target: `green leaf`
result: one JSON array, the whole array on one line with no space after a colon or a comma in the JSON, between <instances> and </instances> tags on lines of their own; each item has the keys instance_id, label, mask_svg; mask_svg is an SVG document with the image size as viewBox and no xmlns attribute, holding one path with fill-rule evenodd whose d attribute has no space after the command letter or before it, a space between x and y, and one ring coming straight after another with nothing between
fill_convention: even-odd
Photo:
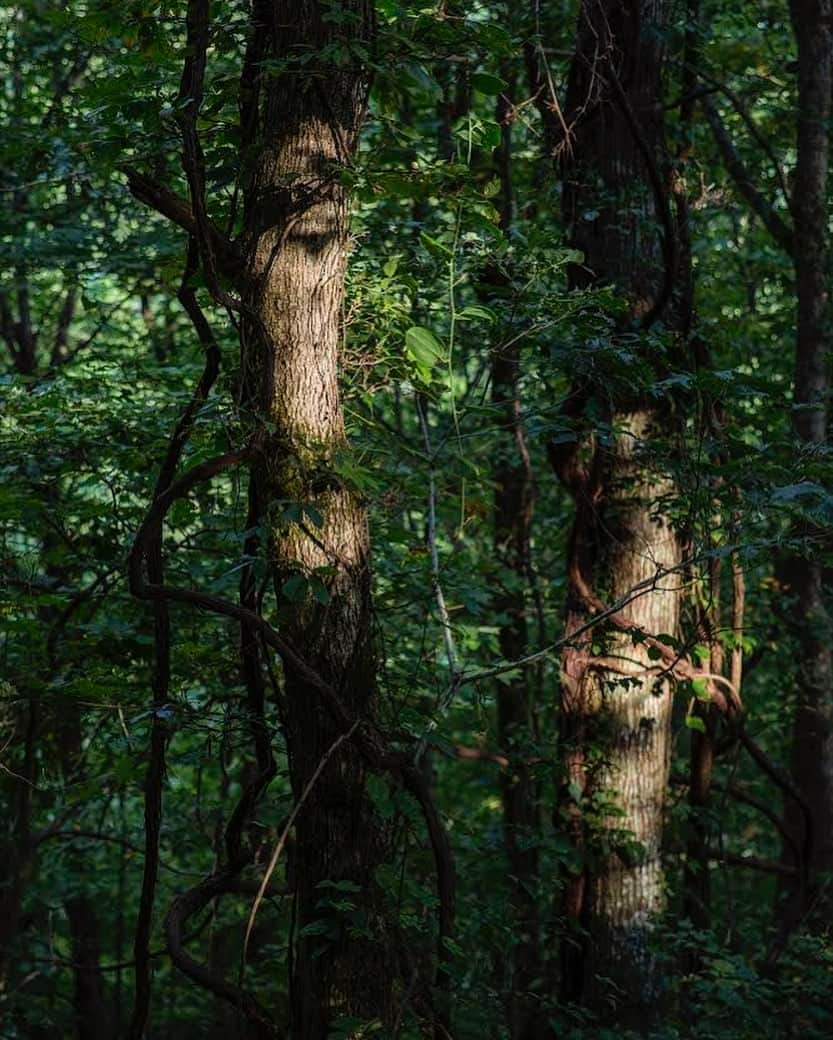
<instances>
[{"instance_id":1,"label":"green leaf","mask_svg":"<svg viewBox=\"0 0 833 1040\"><path fill-rule=\"evenodd\" d=\"M315 887L321 889L330 889L341 892L357 893L362 890L360 885L348 879L344 879L336 881L326 879L317 883Z\"/></svg>"},{"instance_id":2,"label":"green leaf","mask_svg":"<svg viewBox=\"0 0 833 1040\"><path fill-rule=\"evenodd\" d=\"M313 921L301 928L299 932L300 936L308 937L318 935L324 935L329 933L331 929L331 925L324 921Z\"/></svg>"},{"instance_id":3,"label":"green leaf","mask_svg":"<svg viewBox=\"0 0 833 1040\"><path fill-rule=\"evenodd\" d=\"M685 723L688 728L699 732L706 733L706 727L702 718L696 715L687 715L685 718Z\"/></svg>"},{"instance_id":4,"label":"green leaf","mask_svg":"<svg viewBox=\"0 0 833 1040\"><path fill-rule=\"evenodd\" d=\"M420 326L414 326L407 330L405 337L405 343L407 355L417 366L420 377L424 382L430 381L431 370L437 362L443 359L444 355L443 345L430 330Z\"/></svg>"},{"instance_id":5,"label":"green leaf","mask_svg":"<svg viewBox=\"0 0 833 1040\"><path fill-rule=\"evenodd\" d=\"M474 89L487 96L495 96L501 93L507 89L508 85L505 81L496 76L486 73L474 73L471 78L471 84Z\"/></svg>"},{"instance_id":6,"label":"green leaf","mask_svg":"<svg viewBox=\"0 0 833 1040\"><path fill-rule=\"evenodd\" d=\"M298 574L294 574L285 580L281 588L282 595L291 602L301 602L307 595L308 584L307 579L304 575Z\"/></svg>"},{"instance_id":7,"label":"green leaf","mask_svg":"<svg viewBox=\"0 0 833 1040\"><path fill-rule=\"evenodd\" d=\"M328 589L318 576L313 575L309 580L309 587L314 597L320 604L327 605L330 600L330 595Z\"/></svg>"},{"instance_id":8,"label":"green leaf","mask_svg":"<svg viewBox=\"0 0 833 1040\"><path fill-rule=\"evenodd\" d=\"M453 251L447 246L423 231L420 234L420 242L432 256L438 259L446 261L450 259L453 255Z\"/></svg>"},{"instance_id":9,"label":"green leaf","mask_svg":"<svg viewBox=\"0 0 833 1040\"><path fill-rule=\"evenodd\" d=\"M456 315L457 320L463 321L474 320L482 320L492 322L496 321L496 315L494 311L483 305L476 304L467 306L460 310Z\"/></svg>"}]
</instances>

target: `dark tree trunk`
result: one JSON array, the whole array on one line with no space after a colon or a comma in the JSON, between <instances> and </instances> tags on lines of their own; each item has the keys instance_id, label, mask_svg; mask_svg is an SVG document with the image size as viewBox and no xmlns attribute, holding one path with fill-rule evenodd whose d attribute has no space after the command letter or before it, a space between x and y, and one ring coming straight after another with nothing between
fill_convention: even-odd
<instances>
[{"instance_id":1,"label":"dark tree trunk","mask_svg":"<svg viewBox=\"0 0 833 1040\"><path fill-rule=\"evenodd\" d=\"M79 1040L112 1040L114 1033L110 1006L106 999L100 965L98 918L94 903L87 895L77 895L67 900L66 907L72 940L73 971L75 980L74 999L77 1034Z\"/></svg>"},{"instance_id":2,"label":"dark tree trunk","mask_svg":"<svg viewBox=\"0 0 833 1040\"><path fill-rule=\"evenodd\" d=\"M67 856L67 870L72 891L65 902L70 931L74 981L74 1005L77 1040L111 1040L114 1035L112 1009L106 996L104 982L100 967L99 928L97 911L93 899L83 891L90 883L92 872L89 857L82 851L71 848ZM83 780L83 774L79 769L82 758L82 738L80 708L76 703L63 706L58 733L59 753L66 783Z\"/></svg>"},{"instance_id":3,"label":"dark tree trunk","mask_svg":"<svg viewBox=\"0 0 833 1040\"><path fill-rule=\"evenodd\" d=\"M32 837L32 813L40 717L39 702L33 694L26 708L19 711L19 721L13 731L22 749L21 762L15 766L15 775L6 777L5 784L8 790L7 802L11 810L0 847L0 994L5 991L13 969L26 885L33 866L34 848Z\"/></svg>"},{"instance_id":4,"label":"dark tree trunk","mask_svg":"<svg viewBox=\"0 0 833 1040\"><path fill-rule=\"evenodd\" d=\"M677 635L680 597L678 577L670 575L622 607L604 629L577 638L562 658L563 817L586 861L582 875L567 879L565 911L587 938L569 937L562 950L564 996L608 1009L615 1004L618 1024L644 1024L662 986L647 944L653 921L665 905L661 845L670 748L671 682L657 670L640 635ZM572 133L562 146L564 216L570 244L583 252L584 264L572 268L574 286L611 285L628 301L627 313L614 333L615 346L637 350L650 362L642 332L660 318L676 329L672 230L668 202L661 100L665 3L583 2L564 115ZM602 381L591 375L576 380L564 413L577 424L577 444L552 446L551 457L557 471L576 499L576 512L569 553L568 634L654 576L679 565L681 550L662 501L675 493L673 480L651 449L673 430L669 409L620 377Z\"/></svg>"},{"instance_id":5,"label":"dark tree trunk","mask_svg":"<svg viewBox=\"0 0 833 1040\"><path fill-rule=\"evenodd\" d=\"M505 840L508 855L515 930L510 1008L510 1029L513 1040L531 1040L536 1034L540 993L534 991L542 985L539 854L536 839L541 831L537 786L528 763L534 741L534 673L526 668L517 678L497 682L498 729L500 745L509 762L501 777ZM495 555L511 576L494 598L493 606L502 619L499 639L503 659L516 661L528 652L527 614L529 573L529 542L534 490L518 395L519 353L516 347L495 353L492 362L492 402L501 410L500 424L508 442L501 450L504 457L495 470Z\"/></svg>"},{"instance_id":6,"label":"dark tree trunk","mask_svg":"<svg viewBox=\"0 0 833 1040\"><path fill-rule=\"evenodd\" d=\"M798 48L798 115L797 160L792 201L797 302L797 330L793 401L793 428L804 449L811 451L827 442L829 413L831 325L829 293L830 265L828 230L828 173L830 146L831 91L833 87L833 5L825 0L791 0L790 11ZM787 613L797 647L797 701L794 719L792 773L812 813L812 836L805 833L802 814L793 803L786 806L786 823L799 847L809 845L810 858L805 867L808 884L787 893L782 913L789 928L810 908L817 921L829 920L830 898L820 898L819 877L833 869L833 634L824 585L823 565L810 550L791 559L784 569L792 606ZM795 533L810 540L813 530L806 528ZM785 856L794 867L792 852L785 848Z\"/></svg>"},{"instance_id":7,"label":"dark tree trunk","mask_svg":"<svg viewBox=\"0 0 833 1040\"><path fill-rule=\"evenodd\" d=\"M341 5L343 23L328 22L326 4L289 1L257 4L247 64L253 71L263 58L286 60L290 67L280 75L254 76L243 127L253 128L254 159L245 198L243 370L261 420L270 426L257 476L263 490L282 631L296 652L339 691L344 710L355 719L371 717L376 703L375 660L371 637L368 519L358 496L335 472L335 456L347 446L338 380L345 264L348 245L348 200L339 173L354 155L368 84L357 58L336 66L325 55L312 64L298 64L299 58L337 43L367 45L372 29L371 7L360 0ZM339 1015L386 1022L390 1019L392 981L381 896L373 875L385 855L383 831L368 794L365 764L352 742L344 743L309 789L318 765L341 733L317 692L287 664L285 670L289 758L294 794L305 802L297 820L292 874L297 888L297 944L292 982L292 1033L308 1040L322 1040ZM347 902L353 909L337 909L334 904Z\"/></svg>"},{"instance_id":8,"label":"dark tree trunk","mask_svg":"<svg viewBox=\"0 0 833 1040\"><path fill-rule=\"evenodd\" d=\"M501 750L509 762L500 779L514 929L511 984L508 1011L511 1040L533 1040L542 1033L540 1001L544 979L541 957L541 933L539 852L536 840L540 835L540 810L537 786L528 762L535 739L535 677L533 669L524 669L518 677L497 681L498 735ZM501 438L494 475L494 540L496 561L504 568L505 580L499 579L492 607L501 620L499 640L502 658L516 661L529 651L527 614L529 609L531 568L530 539L535 490L520 397L521 357L518 341L507 347L497 345L492 354L490 370L493 403ZM507 234L512 224L511 141L511 105L505 93L498 98L495 118L501 126L501 142L494 156L501 185L501 229ZM506 286L507 278L494 263L484 273L484 289ZM504 68L504 78L513 80L512 71Z\"/></svg>"}]
</instances>

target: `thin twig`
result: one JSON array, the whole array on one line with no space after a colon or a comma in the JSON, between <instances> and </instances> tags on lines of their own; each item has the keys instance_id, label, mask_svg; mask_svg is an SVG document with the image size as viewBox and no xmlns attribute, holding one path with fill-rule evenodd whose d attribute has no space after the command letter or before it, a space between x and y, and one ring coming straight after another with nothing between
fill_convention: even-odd
<instances>
[{"instance_id":1,"label":"thin twig","mask_svg":"<svg viewBox=\"0 0 833 1040\"><path fill-rule=\"evenodd\" d=\"M432 573L432 584L440 618L448 664L453 686L458 675L457 656L451 624L440 579L439 557L437 543L436 500L436 483L434 463L427 424L422 403L417 396L416 408L423 437L426 454L429 460L429 484L427 530L427 539L430 553Z\"/></svg>"},{"instance_id":2,"label":"thin twig","mask_svg":"<svg viewBox=\"0 0 833 1040\"><path fill-rule=\"evenodd\" d=\"M257 912L287 840L289 834L304 804L330 759L340 746L352 737L359 725L358 718L347 732L340 734L322 757L291 813L273 853L250 911L241 956L240 979L242 984L248 947Z\"/></svg>"}]
</instances>

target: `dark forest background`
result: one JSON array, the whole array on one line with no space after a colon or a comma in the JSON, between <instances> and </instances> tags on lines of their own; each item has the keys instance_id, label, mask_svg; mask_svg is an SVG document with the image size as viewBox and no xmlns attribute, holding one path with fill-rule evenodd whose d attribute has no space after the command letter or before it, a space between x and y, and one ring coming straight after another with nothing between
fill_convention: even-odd
<instances>
[{"instance_id":1,"label":"dark forest background","mask_svg":"<svg viewBox=\"0 0 833 1040\"><path fill-rule=\"evenodd\" d=\"M519 4L348 0L191 0L187 3L24 0L0 5L0 1029L3 1040L280 1037L480 1039L829 1037L833 1031L833 645L831 641L830 198L833 8L829 0L540 0Z\"/></svg>"}]
</instances>

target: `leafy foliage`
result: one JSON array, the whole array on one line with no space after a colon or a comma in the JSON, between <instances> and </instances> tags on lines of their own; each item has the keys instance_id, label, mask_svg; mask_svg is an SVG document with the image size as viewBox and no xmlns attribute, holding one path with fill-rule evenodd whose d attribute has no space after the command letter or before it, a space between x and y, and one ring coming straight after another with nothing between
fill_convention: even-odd
<instances>
[{"instance_id":1,"label":"leafy foliage","mask_svg":"<svg viewBox=\"0 0 833 1040\"><path fill-rule=\"evenodd\" d=\"M524 671L503 660L501 634L512 621L501 596L520 596L532 655L562 636L571 504L548 467L547 444L572 443L585 434L561 408L574 378L654 396L682 415L682 436L661 433L648 449L674 474L676 492L660 505L689 547L684 631L667 644L696 663L711 561L739 556L746 578L744 702L751 731L772 760L787 762L797 669L784 558L828 559L833 511L830 446L797 445L790 421L795 286L792 266L737 195L704 121L697 119L686 179L697 286L697 326L713 363L678 372L668 329L654 329L647 347L615 332L622 304L608 288L568 292L568 271L584 260L562 245L557 186L522 69L523 45L543 35L555 85L566 79L576 5L545 4L536 24L510 5L378 2L373 88L359 161L341 173L354 198L342 372L349 442L332 467L371 507L375 620L385 723L401 743L419 743L457 862L457 935L449 942L456 1038L505 1037L516 931L500 787L522 759L529 765L542 825L520 839L538 851L544 970L534 995L559 1037L617 1037L587 1009L560 1002L553 986L560 942L573 942L561 913L561 886L600 849L577 850L567 837L558 785L559 653L544 653ZM0 688L1 858L14 865L0 880L19 905L0 1002L4 1038L71 1035L80 948L71 917L85 898L113 1036L124 1034L132 1000L132 940L143 867L145 777L151 724L152 615L128 593L126 558L148 505L168 437L199 379L203 352L177 299L188 236L137 203L127 188L124 165L146 166L185 197L176 102L184 47L182 4L27 1L0 5L4 74L0 152L0 334L0 539L3 684ZM829 979L833 949L825 932L798 929L777 964L766 959L780 887L781 838L753 801L778 811L772 783L729 741L717 763L718 791L703 819L709 835L714 929L697 932L682 916L685 837L694 811L672 789L666 832L668 911L654 938L665 985L663 1025L632 1033L667 1038L828 1037L833 1019ZM149 1036L220 1036L237 1027L232 1010L177 975L164 952L163 909L222 859L222 831L253 765L236 627L213 615L175 606L164 797L159 888L153 925L154 1001ZM704 5L704 73L730 86L770 149L764 155L739 110L721 95L718 104L762 190L788 215L777 166L794 164L795 80L786 4ZM173 582L234 598L246 557L246 495L239 476L224 474L176 504L165 521L164 562ZM199 120L215 223L239 231L237 94L247 23L246 4L215 2L206 98ZM375 808L393 824L395 854L379 878L415 965L431 959L438 912L431 853L420 816L405 794L373 778ZM536 488L530 567L522 576L494 548L495 467L515 452L489 379L492 356L518 345L519 396ZM192 279L222 350L222 377L196 419L183 469L238 446L249 418L235 401L240 375L236 329L197 275ZM298 938L282 864L250 938L245 981L281 1022L290 1004L288 956ZM194 922L189 949L223 975L236 975L252 896L247 889L213 901ZM247 837L256 852L246 882L259 881L293 806L278 699L271 690L266 717L279 768ZM535 689L534 724L513 748L501 745L494 677L463 683L460 676L505 666L504 682L523 674ZM692 736L705 730L697 683L677 687L672 778L685 775ZM367 931L343 878L321 891L320 938L341 927ZM504 227L495 152L506 128L495 109L510 98L514 219ZM292 576L281 588L288 601L328 603L327 573ZM423 995L401 989L400 1038L428 1035ZM381 1023L340 1018L332 1037L382 1037ZM285 502L285 521L320 526L309 502ZM616 813L569 791L590 822ZM680 33L669 39L674 75L682 62ZM639 847L625 831L615 851L638 857ZM594 436L611 438L609 420L596 414Z\"/></svg>"}]
</instances>

